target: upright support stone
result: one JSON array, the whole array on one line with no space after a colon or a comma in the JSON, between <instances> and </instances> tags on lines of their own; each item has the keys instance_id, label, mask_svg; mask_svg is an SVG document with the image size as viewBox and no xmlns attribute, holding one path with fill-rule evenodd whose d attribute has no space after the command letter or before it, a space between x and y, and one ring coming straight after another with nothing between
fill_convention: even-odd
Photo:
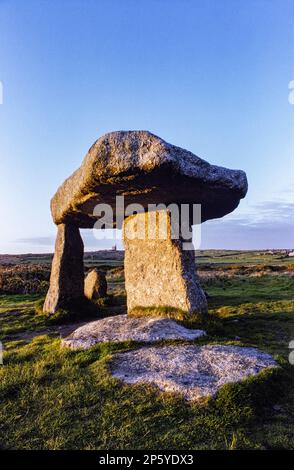
<instances>
[{"instance_id":1,"label":"upright support stone","mask_svg":"<svg viewBox=\"0 0 294 470\"><path fill-rule=\"evenodd\" d=\"M84 293L84 279L83 256L84 248L82 239L78 227L71 224L59 224L55 247L55 251L52 266L50 281L50 285L43 308L44 312L49 313L54 313L59 308L67 305L71 301L83 297Z\"/></svg>"},{"instance_id":2,"label":"upright support stone","mask_svg":"<svg viewBox=\"0 0 294 470\"><path fill-rule=\"evenodd\" d=\"M128 313L131 313L134 309L142 307L170 307L189 312L205 313L207 309L207 300L198 280L196 272L194 251L184 251L184 242L180 236L177 240L172 238L172 230L170 214L164 211L157 211L134 215L124 220L123 233L125 252L125 283L127 295L127 303Z\"/></svg>"}]
</instances>

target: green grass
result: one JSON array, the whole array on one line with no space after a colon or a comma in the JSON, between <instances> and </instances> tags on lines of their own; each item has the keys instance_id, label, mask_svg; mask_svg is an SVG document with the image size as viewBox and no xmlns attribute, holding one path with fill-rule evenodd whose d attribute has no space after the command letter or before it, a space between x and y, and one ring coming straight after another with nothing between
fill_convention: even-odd
<instances>
[{"instance_id":1,"label":"green grass","mask_svg":"<svg viewBox=\"0 0 294 470\"><path fill-rule=\"evenodd\" d=\"M44 318L36 316L35 311L35 305L40 300L40 296L30 295L0 295L0 341L8 340L16 335L26 332L30 332L42 330L46 325Z\"/></svg>"},{"instance_id":2,"label":"green grass","mask_svg":"<svg viewBox=\"0 0 294 470\"><path fill-rule=\"evenodd\" d=\"M197 260L197 264L201 265L206 264L225 267L227 265L234 265L234 264L246 266L251 265L267 264L270 265L285 265L293 263L293 258L287 257L279 253L271 254L266 251L257 251L251 250L247 251L221 250L197 250L196 254Z\"/></svg>"},{"instance_id":3,"label":"green grass","mask_svg":"<svg viewBox=\"0 0 294 470\"><path fill-rule=\"evenodd\" d=\"M237 276L227 279L214 279L212 284L203 282L203 285L211 297L210 302L210 306L225 305L236 305L236 306L249 303L256 303L290 299L288 300L294 299L294 277L289 277L281 275L277 275L275 276L249 277L245 276Z\"/></svg>"},{"instance_id":4,"label":"green grass","mask_svg":"<svg viewBox=\"0 0 294 470\"><path fill-rule=\"evenodd\" d=\"M0 338L5 346L4 365L0 367L0 448L5 449L237 449L294 449L294 367L288 363L288 343L294 336L294 297L293 282L290 277L280 275L258 277L237 276L229 279L208 283L205 287L209 294L210 314L202 321L190 321L189 326L205 327L208 333L207 337L199 339L198 344L215 343L255 346L274 355L281 367L275 370L267 370L258 376L236 384L230 384L223 387L215 398L197 403L185 402L179 395L162 393L152 386L134 386L124 385L109 374L108 363L113 353L125 351L138 346L130 342L99 345L86 351L72 351L60 347L59 329L56 325L49 328L42 315L36 315L34 305L40 298L33 296L0 296ZM113 313L114 308L124 309L125 296L114 297L113 306L104 306L104 313ZM26 337L29 332L33 333L33 337Z\"/></svg>"}]
</instances>

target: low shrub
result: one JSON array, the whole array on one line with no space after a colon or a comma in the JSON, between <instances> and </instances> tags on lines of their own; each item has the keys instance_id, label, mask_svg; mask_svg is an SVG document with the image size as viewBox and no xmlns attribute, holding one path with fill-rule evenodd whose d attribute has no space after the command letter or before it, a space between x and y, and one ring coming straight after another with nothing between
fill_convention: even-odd
<instances>
[{"instance_id":1,"label":"low shrub","mask_svg":"<svg viewBox=\"0 0 294 470\"><path fill-rule=\"evenodd\" d=\"M37 264L33 265L29 264L25 264L21 265L5 266L0 266L0 294L44 294L48 290L50 275L50 266L48 265Z\"/></svg>"}]
</instances>

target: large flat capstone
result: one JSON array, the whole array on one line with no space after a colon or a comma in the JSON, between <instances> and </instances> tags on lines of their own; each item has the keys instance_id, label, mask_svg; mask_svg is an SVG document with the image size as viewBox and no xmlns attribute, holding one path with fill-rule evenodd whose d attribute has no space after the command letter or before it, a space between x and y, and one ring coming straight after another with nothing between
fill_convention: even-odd
<instances>
[{"instance_id":1,"label":"large flat capstone","mask_svg":"<svg viewBox=\"0 0 294 470\"><path fill-rule=\"evenodd\" d=\"M277 367L272 356L253 348L219 345L207 345L203 346L189 345L180 345L178 346L146 347L115 355L110 364L110 369L113 376L129 384L153 384L163 391L170 392L179 392L186 400L196 400L202 397L213 396L225 384L240 381L250 376L256 375L262 370L269 367Z\"/></svg>"},{"instance_id":2,"label":"large flat capstone","mask_svg":"<svg viewBox=\"0 0 294 470\"><path fill-rule=\"evenodd\" d=\"M247 181L246 174L239 170L233 170L210 164L189 151L173 145L147 131L120 131L107 134L99 138L92 146L88 152L80 168L61 185L51 201L51 208L53 219L56 224L67 223L73 223L80 227L87 228L92 228L98 218L93 215L93 209L99 203L110 204L116 214L116 196L125 196L125 205L133 203L141 204L148 211L148 204L168 204L172 203L201 204L202 208L202 221L221 217L233 211L247 192Z\"/></svg>"},{"instance_id":3,"label":"large flat capstone","mask_svg":"<svg viewBox=\"0 0 294 470\"><path fill-rule=\"evenodd\" d=\"M152 342L171 339L193 340L206 334L203 330L192 329L188 329L170 319L158 317L133 318L126 315L118 315L97 320L86 324L76 329L73 333L63 340L62 345L75 349L87 349L98 343L127 341L129 340L141 342Z\"/></svg>"}]
</instances>

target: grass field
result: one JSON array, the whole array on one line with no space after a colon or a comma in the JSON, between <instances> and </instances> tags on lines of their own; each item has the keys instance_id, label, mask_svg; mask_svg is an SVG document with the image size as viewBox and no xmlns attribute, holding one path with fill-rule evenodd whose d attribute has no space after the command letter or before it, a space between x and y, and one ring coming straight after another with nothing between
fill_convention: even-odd
<instances>
[{"instance_id":1,"label":"grass field","mask_svg":"<svg viewBox=\"0 0 294 470\"><path fill-rule=\"evenodd\" d=\"M283 272L274 274L221 276L219 271L214 275L201 280L209 296L210 315L206 322L188 325L204 327L209 334L196 343L216 343L255 346L274 355L280 365L279 369L265 371L258 377L223 387L215 398L197 403L185 402L179 395L162 393L150 386L128 386L111 377L108 371L108 362L113 353L138 347L134 342L98 345L87 351L72 351L60 348L60 335L67 334L72 325L49 325L45 318L35 313L35 305L40 299L41 295L0 295L0 339L4 346L4 364L0 368L0 448L5 449L235 449L294 449L294 367L289 364L289 342L294 339L294 276ZM113 296L113 305L101 307L101 315L125 312L125 298L121 260L100 259L101 263L108 271L109 288ZM201 266L253 265L262 257L262 264L270 264L265 255L212 252L199 259Z\"/></svg>"}]
</instances>

